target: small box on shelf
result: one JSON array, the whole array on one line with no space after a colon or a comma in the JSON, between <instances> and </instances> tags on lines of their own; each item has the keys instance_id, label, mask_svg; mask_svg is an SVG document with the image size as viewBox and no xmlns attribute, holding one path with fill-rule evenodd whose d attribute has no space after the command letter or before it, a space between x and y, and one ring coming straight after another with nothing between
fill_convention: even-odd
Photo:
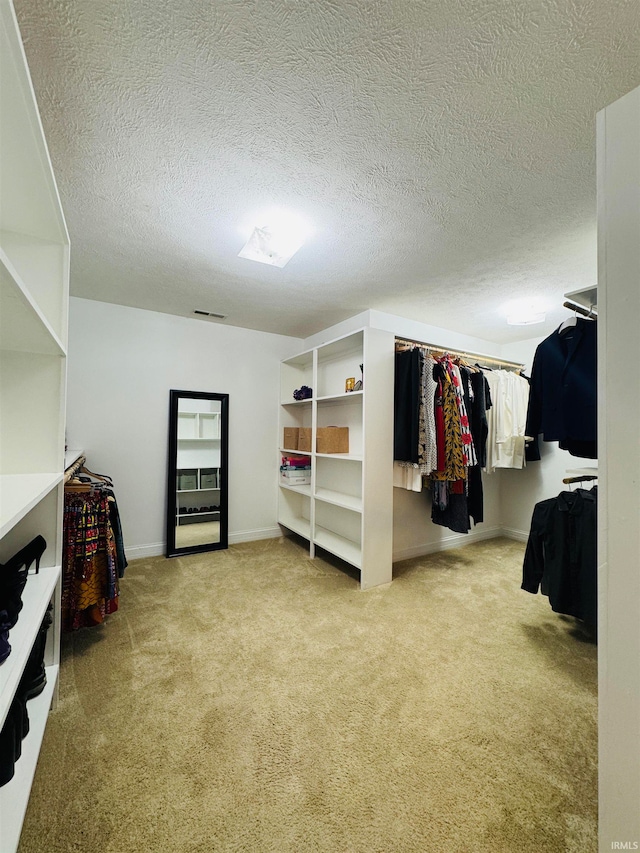
<instances>
[{"instance_id":1,"label":"small box on shelf","mask_svg":"<svg viewBox=\"0 0 640 853\"><path fill-rule=\"evenodd\" d=\"M178 491L190 490L194 490L198 488L198 474L197 469L181 469L177 471L178 487Z\"/></svg>"},{"instance_id":2,"label":"small box on shelf","mask_svg":"<svg viewBox=\"0 0 640 853\"><path fill-rule=\"evenodd\" d=\"M349 453L349 427L342 427L330 426L328 427L318 427L316 439L316 452L329 454L334 453Z\"/></svg>"},{"instance_id":3,"label":"small box on shelf","mask_svg":"<svg viewBox=\"0 0 640 853\"><path fill-rule=\"evenodd\" d=\"M206 469L201 469L200 474L200 489L215 489L219 488L219 469L215 468L208 468Z\"/></svg>"},{"instance_id":4,"label":"small box on shelf","mask_svg":"<svg viewBox=\"0 0 640 853\"><path fill-rule=\"evenodd\" d=\"M299 433L300 431L298 427L284 427L283 446L286 449L295 450L299 450Z\"/></svg>"},{"instance_id":5,"label":"small box on shelf","mask_svg":"<svg viewBox=\"0 0 640 853\"><path fill-rule=\"evenodd\" d=\"M311 452L312 442L312 431L311 427L299 427L297 450L302 451Z\"/></svg>"}]
</instances>

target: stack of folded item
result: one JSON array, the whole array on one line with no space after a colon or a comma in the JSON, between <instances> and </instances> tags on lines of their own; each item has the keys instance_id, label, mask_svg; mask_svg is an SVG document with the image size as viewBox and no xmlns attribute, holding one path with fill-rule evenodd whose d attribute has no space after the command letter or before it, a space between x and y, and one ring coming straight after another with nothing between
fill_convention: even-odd
<instances>
[{"instance_id":1,"label":"stack of folded item","mask_svg":"<svg viewBox=\"0 0 640 853\"><path fill-rule=\"evenodd\" d=\"M282 463L280 467L281 479L281 484L290 486L297 485L306 485L311 483L311 460L309 456L282 456Z\"/></svg>"}]
</instances>

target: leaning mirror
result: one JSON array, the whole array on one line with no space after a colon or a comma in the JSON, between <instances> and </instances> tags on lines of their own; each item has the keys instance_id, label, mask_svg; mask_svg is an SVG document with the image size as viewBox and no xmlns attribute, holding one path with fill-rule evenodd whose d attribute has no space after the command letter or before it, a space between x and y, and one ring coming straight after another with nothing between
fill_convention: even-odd
<instances>
[{"instance_id":1,"label":"leaning mirror","mask_svg":"<svg viewBox=\"0 0 640 853\"><path fill-rule=\"evenodd\" d=\"M167 516L166 531L166 557L228 548L228 394L171 390L170 397Z\"/></svg>"}]
</instances>

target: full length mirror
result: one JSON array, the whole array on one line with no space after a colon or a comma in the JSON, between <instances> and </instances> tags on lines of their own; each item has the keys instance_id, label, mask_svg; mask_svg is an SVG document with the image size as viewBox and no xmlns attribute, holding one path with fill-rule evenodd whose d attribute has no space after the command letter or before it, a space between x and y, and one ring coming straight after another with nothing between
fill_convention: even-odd
<instances>
[{"instance_id":1,"label":"full length mirror","mask_svg":"<svg viewBox=\"0 0 640 853\"><path fill-rule=\"evenodd\" d=\"M228 394L170 390L170 401L167 516L166 531L166 557L226 548L228 544Z\"/></svg>"}]
</instances>

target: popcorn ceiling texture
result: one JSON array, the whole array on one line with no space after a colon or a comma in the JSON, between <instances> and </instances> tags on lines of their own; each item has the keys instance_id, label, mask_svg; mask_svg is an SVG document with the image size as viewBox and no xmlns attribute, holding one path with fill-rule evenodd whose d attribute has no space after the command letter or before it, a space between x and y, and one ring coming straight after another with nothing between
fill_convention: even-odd
<instances>
[{"instance_id":1,"label":"popcorn ceiling texture","mask_svg":"<svg viewBox=\"0 0 640 853\"><path fill-rule=\"evenodd\" d=\"M14 0L72 241L71 288L73 295L182 315L198 309L226 314L226 323L304 337L369 307L497 341L530 337L531 330L508 327L496 311L507 300L526 295L545 296L554 308L541 334L565 317L561 294L596 282L595 112L640 84L640 4L635 0L407 0L395 3L372 0L190 0L161 4L150 0ZM244 240L238 228L249 214L275 204L300 212L315 224L316 234L283 270L237 258Z\"/></svg>"}]
</instances>

